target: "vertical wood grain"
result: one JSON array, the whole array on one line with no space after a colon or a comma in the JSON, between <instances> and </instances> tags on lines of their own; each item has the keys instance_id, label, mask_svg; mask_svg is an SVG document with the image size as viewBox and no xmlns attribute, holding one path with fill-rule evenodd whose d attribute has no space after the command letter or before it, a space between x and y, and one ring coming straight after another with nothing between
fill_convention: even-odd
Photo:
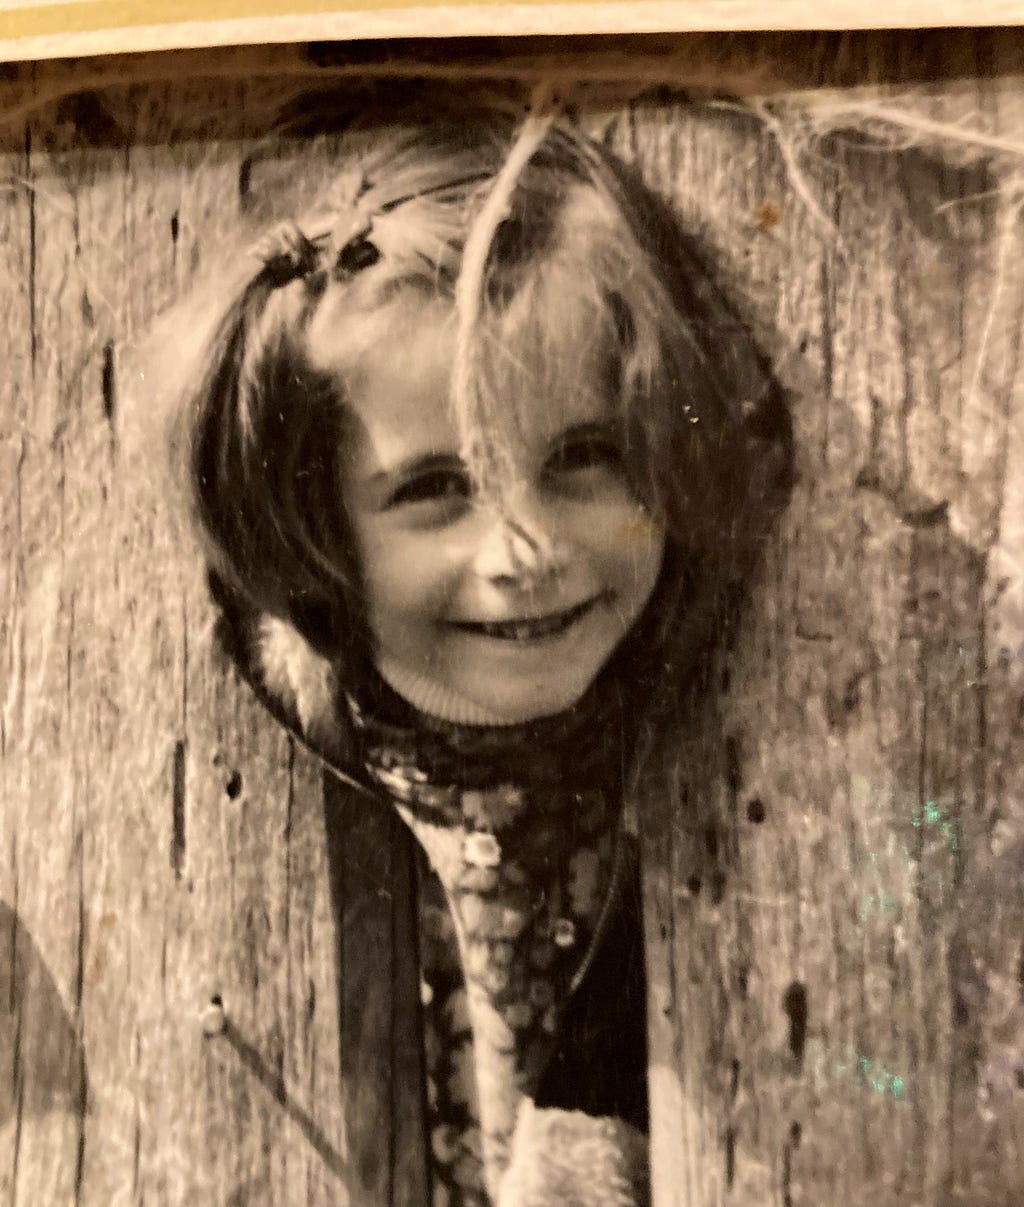
<instances>
[{"instance_id":1,"label":"vertical wood grain","mask_svg":"<svg viewBox=\"0 0 1024 1207\"><path fill-rule=\"evenodd\" d=\"M128 380L133 340L237 231L241 144L172 144L176 121L211 103L209 86L190 95L78 99L32 123L25 156L10 155L10 294L25 301L11 319L12 368L4 452L15 466L13 524L3 549L15 573L5 581L5 823L10 840L2 892L49 977L89 1080L72 1068L45 1110L17 1109L4 1126L4 1168L12 1203L342 1203L348 1201L332 908L327 883L319 771L275 730L210 646L209 619L192 549L170 520L158 420L136 412L148 396ZM17 1096L29 1105L41 1098L34 1085L53 1019L32 1012L29 1002L13 1021ZM228 1013L224 1035L205 1038L200 1017L215 995Z\"/></svg>"},{"instance_id":2,"label":"vertical wood grain","mask_svg":"<svg viewBox=\"0 0 1024 1207\"><path fill-rule=\"evenodd\" d=\"M1019 643L991 640L992 610L1023 569L1017 559L1001 586L992 568L1020 528L1007 518L1008 454L1021 424L1019 288L1010 265L1020 256L1019 202L977 158L932 145L884 152L853 129L803 144L801 197L773 132L748 116L639 107L630 122L631 145L650 176L703 226L743 286L756 321L779 340L781 374L791 388L798 447L794 498L765 557L735 649L718 661L668 757L680 781L673 795L658 781L645 813L652 972L656 1204L1011 1203L1022 1193L1021 1094L1008 1086L1020 1065L1020 1004L1010 986L1019 967L1020 890L1007 871L1017 846L1017 801L1002 782L1018 775ZM946 118L964 114L994 136L1006 132L985 84L954 89ZM985 67L960 45L956 65L973 75ZM800 128L782 129L800 148Z\"/></svg>"}]
</instances>

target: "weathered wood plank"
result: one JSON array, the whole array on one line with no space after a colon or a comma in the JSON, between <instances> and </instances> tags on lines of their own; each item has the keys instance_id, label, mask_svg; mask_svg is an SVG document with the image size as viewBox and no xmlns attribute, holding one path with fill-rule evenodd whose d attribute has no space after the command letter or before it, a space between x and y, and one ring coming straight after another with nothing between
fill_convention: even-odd
<instances>
[{"instance_id":1,"label":"weathered wood plank","mask_svg":"<svg viewBox=\"0 0 1024 1207\"><path fill-rule=\"evenodd\" d=\"M4 789L2 864L3 927L0 1026L4 1093L0 1130L0 1187L10 1203L29 1201L32 1187L60 1202L72 1192L81 1100L86 1085L78 1023L68 1003L74 957L74 930L45 927L45 918L55 903L49 894L65 882L59 856L51 863L47 848L38 846L31 821L37 809L49 812L48 821L63 830L66 818L60 815L60 768L30 766L26 751L31 734L49 727L46 677L58 622L56 608L38 588L41 578L56 589L57 577L53 478L52 427L38 411L34 387L39 300L34 271L38 202L24 129L5 150L2 256L8 292L3 313L5 346L11 351L2 389L2 481L3 569L0 578L3 642L3 701L0 768ZM40 478L51 486L45 501L38 496Z\"/></svg>"},{"instance_id":2,"label":"weathered wood plank","mask_svg":"<svg viewBox=\"0 0 1024 1207\"><path fill-rule=\"evenodd\" d=\"M63 1109L15 1120L13 1202L292 1202L338 1203L344 1188L332 919L325 880L319 775L307 758L298 760L241 689L211 667L203 633L208 621L190 551L182 549L145 458L164 455L158 441L139 447L138 417L118 412L135 401L119 375L123 342L191 279L194 262L179 270L176 245L211 247L234 220L223 204L225 181L236 189L241 153L148 150L153 111L112 107L91 96L63 113L64 127L40 123L29 168L32 271L20 274L36 288L35 354L20 362L29 388L10 411L13 438L25 433L34 455L25 465L21 533L4 546L22 563L7 613L29 690L7 700L21 711L5 749L5 818L13 833L12 873L20 918L51 971L75 1035L96 1071ZM31 1057L53 1019L26 1013L21 1042L26 1100L35 1100ZM199 1016L214 992L223 996L231 1023L225 1038L204 1040ZM256 787L244 794L227 761L240 760ZM173 135L174 109L165 100L155 126ZM34 336L24 313L10 346ZM103 145L82 145L82 130Z\"/></svg>"},{"instance_id":3,"label":"weathered wood plank","mask_svg":"<svg viewBox=\"0 0 1024 1207\"><path fill-rule=\"evenodd\" d=\"M211 663L208 636L209 612L193 577L182 604L181 703L173 745L185 769L176 816L174 772L166 779L166 874L174 878L177 905L166 930L176 1014L187 1024L194 1065L189 1112L154 1086L154 1108L164 1120L150 1153L158 1181L169 1128L189 1160L194 1194L220 1202L293 1202L331 1204L346 1201L346 1141L341 1109L334 931L326 876L320 776L316 764L282 738L223 664ZM227 102L235 115L225 133L246 134L247 115L239 95L214 97L201 85L187 98L160 94L138 116L138 136L132 152L134 247L146 261L152 296L137 295L150 312L133 315L134 330L144 330L153 310L189 288L236 236L244 201L239 179L252 139L226 142L213 137L215 110ZM221 999L228 1018L225 1035L203 1041L196 1027L197 1015L214 995ZM161 147L183 112L194 135L197 116L209 123L210 139ZM181 553L167 549L171 566L181 567ZM168 348L151 363L167 365Z\"/></svg>"},{"instance_id":4,"label":"weathered wood plank","mask_svg":"<svg viewBox=\"0 0 1024 1207\"><path fill-rule=\"evenodd\" d=\"M662 1116L654 1137L658 1203L1013 1202L1021 1193L1019 1097L985 1089L994 1016L1013 1034L1019 1006L1007 1006L1007 988L1019 959L1020 896L993 875L992 826L1008 807L990 780L993 740L1003 769L1020 722L986 646L996 516L1005 509L1005 451L1019 408L1020 304L999 260L1017 256L1017 201L966 146L918 146L911 120L904 150L882 152L857 130L789 127L758 129L747 120L659 111L633 118L638 155L670 193L680 186L766 325L803 353L780 364L795 392L797 486L727 667L727 689L712 676L678 761L683 784L674 814L656 797L647 817L654 1015L653 1076ZM990 112L995 96L974 84L949 91L947 120L970 112L983 136L1008 134ZM998 938L989 924L998 899L1003 907Z\"/></svg>"}]
</instances>

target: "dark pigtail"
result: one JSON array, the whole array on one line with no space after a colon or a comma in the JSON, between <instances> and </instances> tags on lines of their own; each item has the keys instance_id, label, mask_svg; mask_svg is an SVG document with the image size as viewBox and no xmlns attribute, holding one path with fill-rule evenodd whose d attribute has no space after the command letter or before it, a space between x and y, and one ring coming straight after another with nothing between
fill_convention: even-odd
<instances>
[{"instance_id":1,"label":"dark pigtail","mask_svg":"<svg viewBox=\"0 0 1024 1207\"><path fill-rule=\"evenodd\" d=\"M210 345L206 371L194 396L189 473L197 522L205 540L210 569L221 586L245 608L289 620L319 652L333 654L361 629L354 614L354 573L338 491L338 459L343 437L343 414L335 381L307 365L296 337L304 315L313 305L324 283L316 247L293 226L277 228L256 251L264 263L224 315Z\"/></svg>"}]
</instances>

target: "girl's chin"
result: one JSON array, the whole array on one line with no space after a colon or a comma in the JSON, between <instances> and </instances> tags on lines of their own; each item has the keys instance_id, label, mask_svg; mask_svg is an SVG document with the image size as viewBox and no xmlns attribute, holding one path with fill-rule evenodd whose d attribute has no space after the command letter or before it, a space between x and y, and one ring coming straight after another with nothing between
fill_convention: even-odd
<instances>
[{"instance_id":1,"label":"girl's chin","mask_svg":"<svg viewBox=\"0 0 1024 1207\"><path fill-rule=\"evenodd\" d=\"M458 694L473 702L483 711L504 722L513 723L561 713L575 705L584 694L600 670L600 665L595 667L592 674L586 674L586 669L577 664L569 675L561 665L557 673L549 667L541 671L512 673L506 668L484 677L459 675L453 677L452 686Z\"/></svg>"}]
</instances>

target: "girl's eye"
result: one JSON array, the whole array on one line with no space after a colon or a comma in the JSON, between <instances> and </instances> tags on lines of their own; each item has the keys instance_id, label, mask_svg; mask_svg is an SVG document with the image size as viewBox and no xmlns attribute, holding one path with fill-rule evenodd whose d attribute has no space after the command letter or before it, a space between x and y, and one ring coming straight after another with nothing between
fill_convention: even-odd
<instances>
[{"instance_id":1,"label":"girl's eye","mask_svg":"<svg viewBox=\"0 0 1024 1207\"><path fill-rule=\"evenodd\" d=\"M468 499L471 489L468 477L465 473L456 469L439 468L424 471L404 481L391 495L388 501L388 508L417 504L431 503L449 505Z\"/></svg>"}]
</instances>

